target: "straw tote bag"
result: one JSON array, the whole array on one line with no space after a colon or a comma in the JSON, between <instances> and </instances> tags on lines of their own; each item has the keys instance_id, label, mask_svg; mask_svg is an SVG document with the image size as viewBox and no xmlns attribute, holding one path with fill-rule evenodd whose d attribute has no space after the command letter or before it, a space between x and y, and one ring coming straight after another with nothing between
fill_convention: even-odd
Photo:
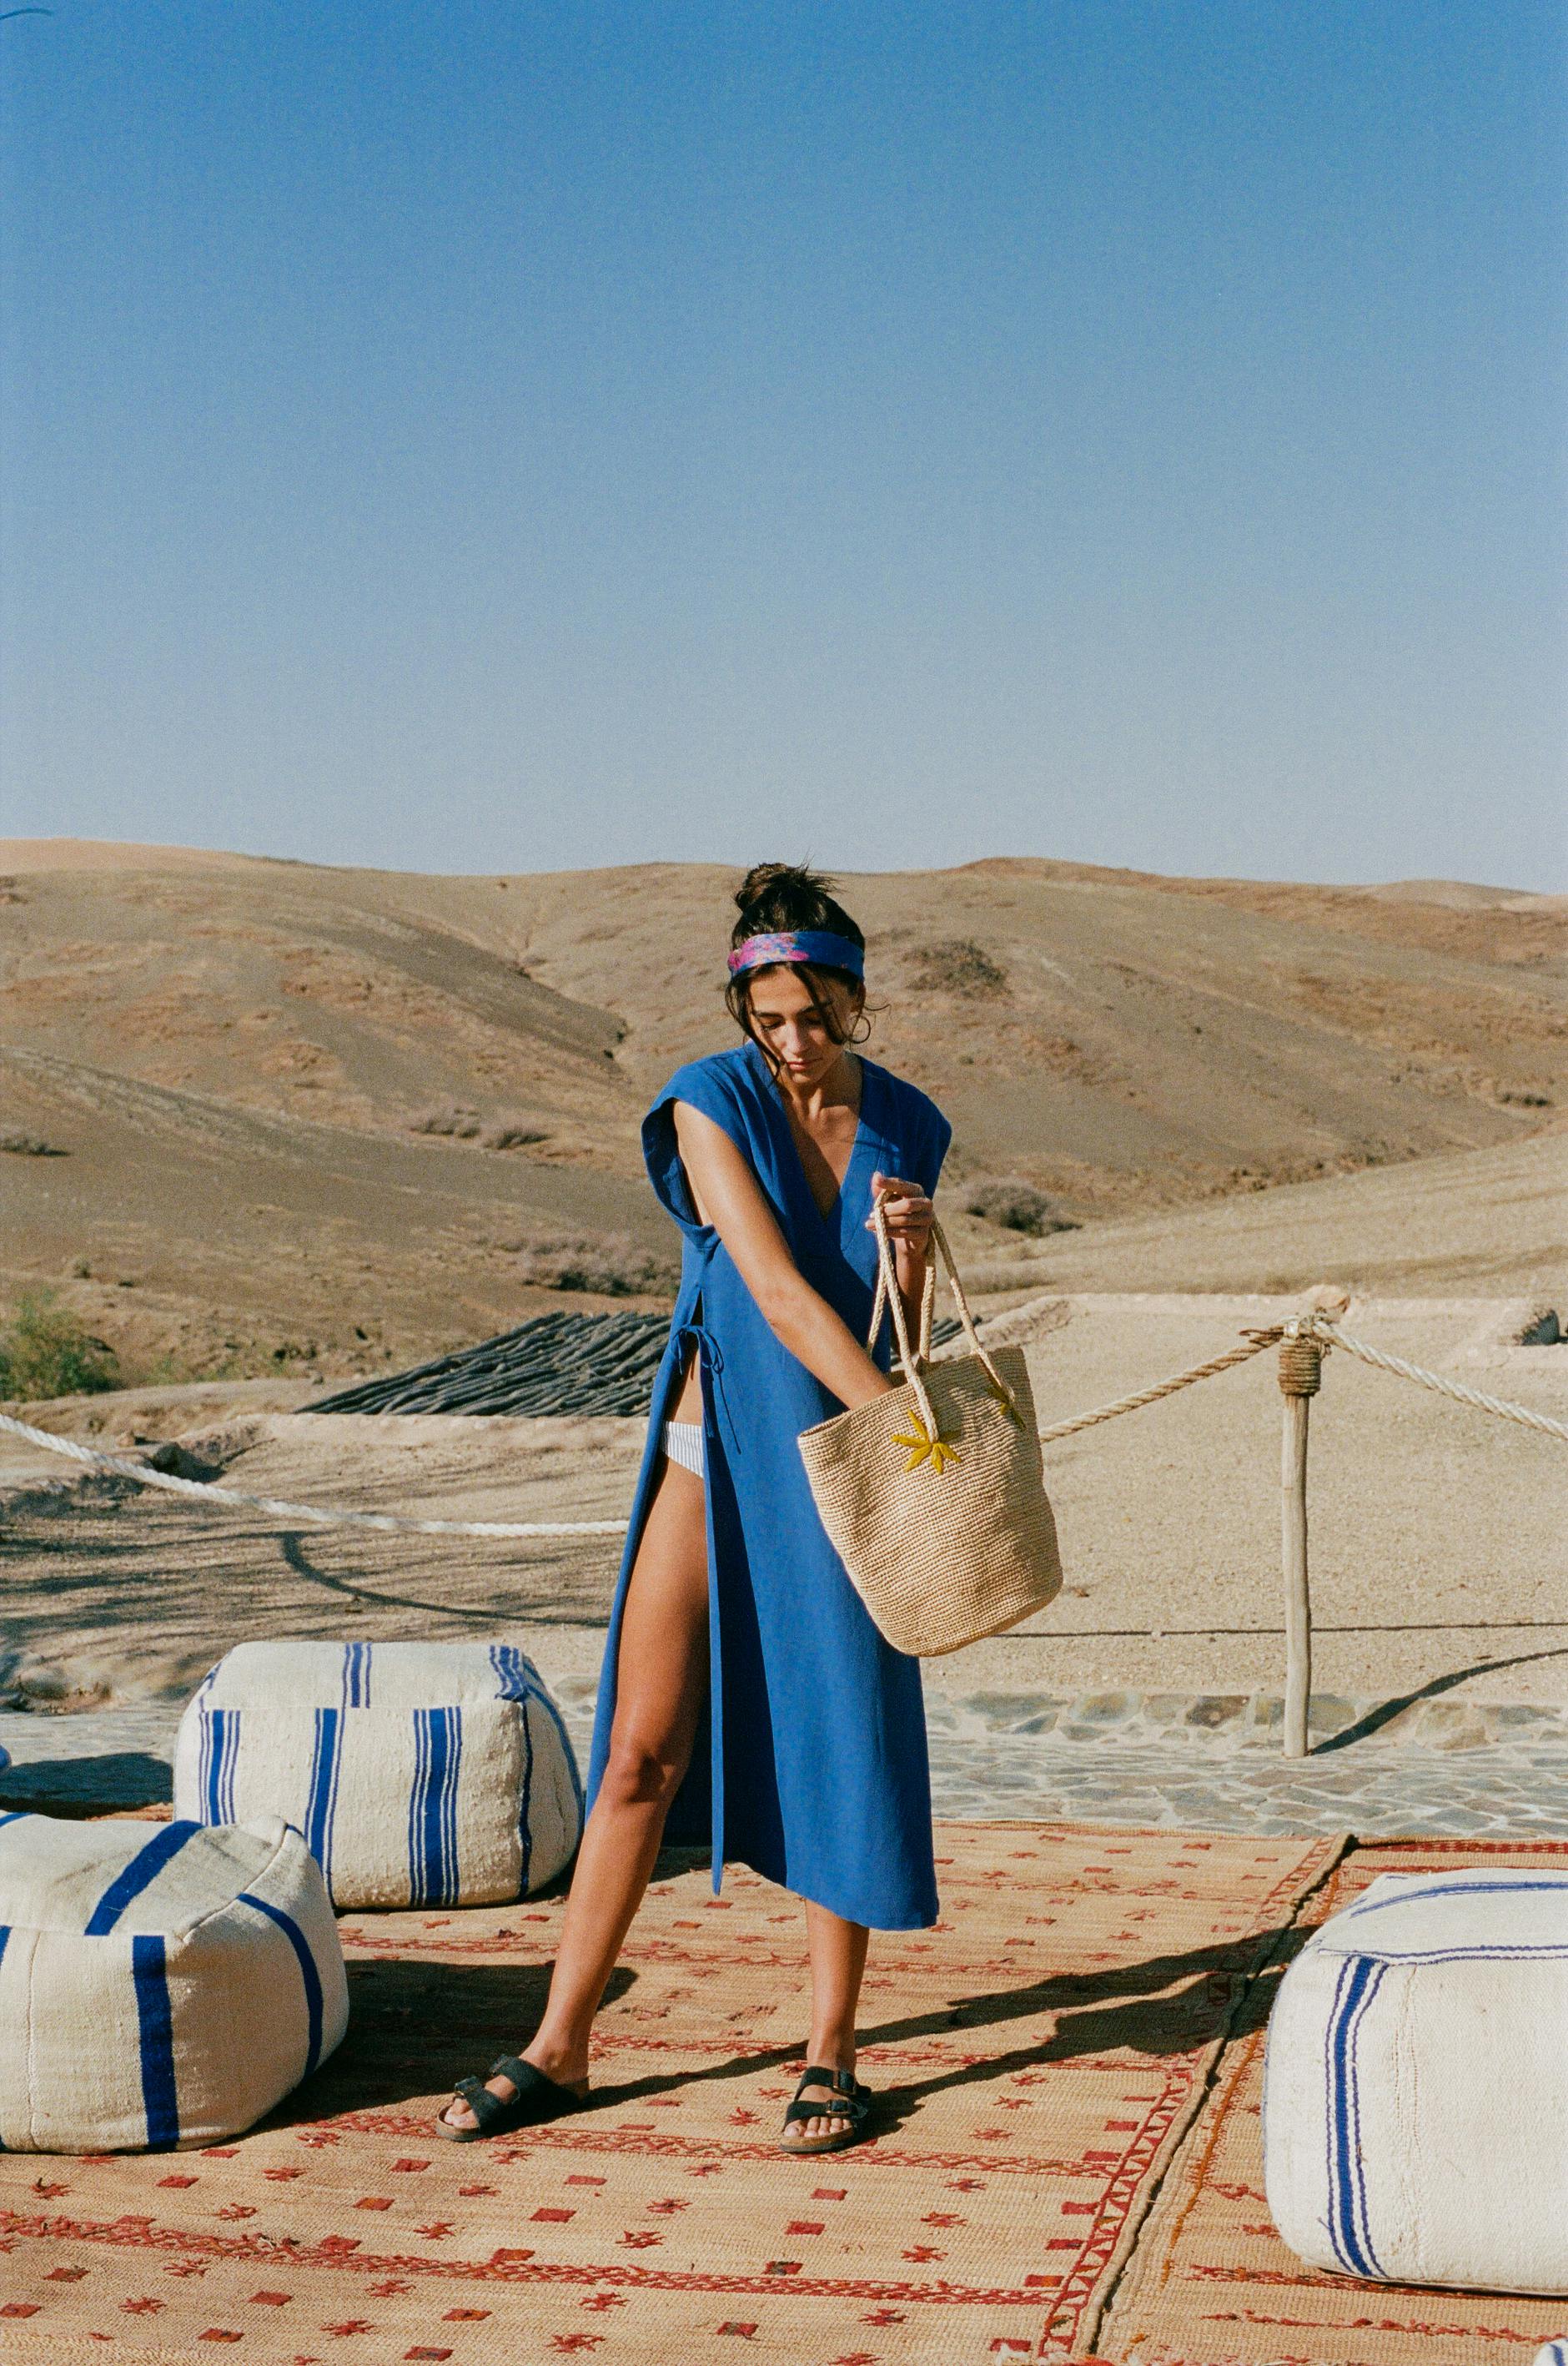
<instances>
[{"instance_id":1,"label":"straw tote bag","mask_svg":"<svg viewBox=\"0 0 1568 2366\"><path fill-rule=\"evenodd\" d=\"M980 1344L945 1234L934 1222L933 1241L946 1270L971 1353L932 1364L931 1335L936 1259L928 1262L917 1349L912 1353L884 1212L879 1203L872 1209L880 1265L868 1347L874 1346L885 1298L890 1308L905 1378L894 1390L803 1431L798 1442L823 1525L875 1623L890 1644L907 1654L935 1657L1009 1628L1053 1601L1062 1583L1054 1516L1044 1490L1041 1450L1025 1355L1017 1346L989 1351Z\"/></svg>"}]
</instances>

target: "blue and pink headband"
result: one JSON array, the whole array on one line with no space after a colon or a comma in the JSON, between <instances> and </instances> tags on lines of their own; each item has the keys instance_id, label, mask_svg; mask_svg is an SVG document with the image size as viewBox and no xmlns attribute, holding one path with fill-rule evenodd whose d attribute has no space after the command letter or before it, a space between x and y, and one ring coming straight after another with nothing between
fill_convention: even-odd
<instances>
[{"instance_id":1,"label":"blue and pink headband","mask_svg":"<svg viewBox=\"0 0 1568 2366\"><path fill-rule=\"evenodd\" d=\"M822 965L848 973L857 982L864 978L864 950L844 936L830 931L801 930L756 934L745 940L728 954L728 969L733 978L757 968L782 963Z\"/></svg>"}]
</instances>

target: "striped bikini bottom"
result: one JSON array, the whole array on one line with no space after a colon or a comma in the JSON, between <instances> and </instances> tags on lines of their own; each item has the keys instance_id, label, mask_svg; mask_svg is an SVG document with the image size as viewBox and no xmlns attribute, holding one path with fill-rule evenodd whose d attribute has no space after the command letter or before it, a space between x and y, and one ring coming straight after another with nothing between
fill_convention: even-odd
<instances>
[{"instance_id":1,"label":"striped bikini bottom","mask_svg":"<svg viewBox=\"0 0 1568 2366\"><path fill-rule=\"evenodd\" d=\"M666 1421L662 1433L662 1447L666 1457L700 1479L704 1476L703 1431L701 1424L672 1421Z\"/></svg>"}]
</instances>

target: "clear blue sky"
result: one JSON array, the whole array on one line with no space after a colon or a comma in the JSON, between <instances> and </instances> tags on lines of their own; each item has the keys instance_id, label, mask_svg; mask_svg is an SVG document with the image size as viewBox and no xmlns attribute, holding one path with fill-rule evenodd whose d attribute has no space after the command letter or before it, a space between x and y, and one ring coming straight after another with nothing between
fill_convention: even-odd
<instances>
[{"instance_id":1,"label":"clear blue sky","mask_svg":"<svg viewBox=\"0 0 1568 2366\"><path fill-rule=\"evenodd\" d=\"M4 829L169 840L338 861L466 871L808 851L826 863L898 868L1013 851L1189 872L1353 880L1442 873L1539 887L1568 884L1562 826L1563 32L1556 0L61 0L0 25L4 157Z\"/></svg>"}]
</instances>

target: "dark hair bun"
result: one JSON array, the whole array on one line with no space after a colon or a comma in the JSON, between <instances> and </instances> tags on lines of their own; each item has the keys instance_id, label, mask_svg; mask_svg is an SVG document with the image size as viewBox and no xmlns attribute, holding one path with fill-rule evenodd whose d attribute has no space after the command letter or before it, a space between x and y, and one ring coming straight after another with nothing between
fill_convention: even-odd
<instances>
[{"instance_id":1,"label":"dark hair bun","mask_svg":"<svg viewBox=\"0 0 1568 2366\"><path fill-rule=\"evenodd\" d=\"M793 930L820 930L838 934L863 947L863 931L833 894L834 882L802 866L774 862L756 865L746 874L734 898L742 915L733 932L732 943L737 945L754 934Z\"/></svg>"}]
</instances>

